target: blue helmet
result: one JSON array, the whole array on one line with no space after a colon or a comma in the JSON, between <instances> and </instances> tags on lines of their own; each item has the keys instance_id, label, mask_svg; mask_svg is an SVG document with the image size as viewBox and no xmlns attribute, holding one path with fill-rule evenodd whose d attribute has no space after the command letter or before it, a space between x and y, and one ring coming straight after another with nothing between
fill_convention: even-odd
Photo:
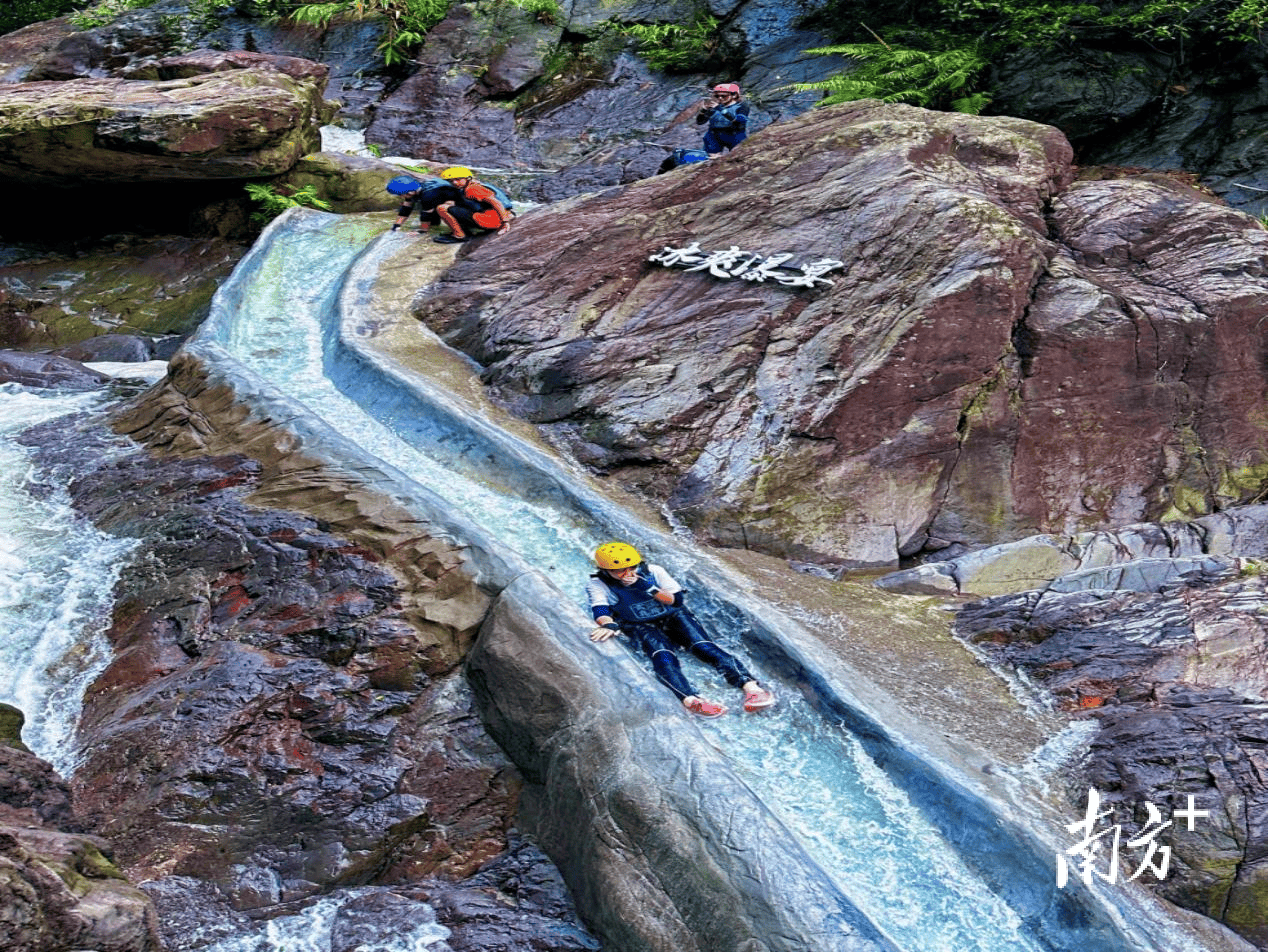
<instances>
[{"instance_id":1,"label":"blue helmet","mask_svg":"<svg viewBox=\"0 0 1268 952\"><path fill-rule=\"evenodd\" d=\"M398 176L391 179L386 186L386 190L395 195L404 195L416 191L421 188L421 183L417 180L408 176Z\"/></svg>"}]
</instances>

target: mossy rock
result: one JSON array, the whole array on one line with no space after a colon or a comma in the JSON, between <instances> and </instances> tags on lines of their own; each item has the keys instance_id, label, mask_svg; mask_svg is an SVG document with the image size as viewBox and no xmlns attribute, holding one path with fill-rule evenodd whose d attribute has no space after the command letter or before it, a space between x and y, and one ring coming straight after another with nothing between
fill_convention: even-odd
<instances>
[{"instance_id":1,"label":"mossy rock","mask_svg":"<svg viewBox=\"0 0 1268 952\"><path fill-rule=\"evenodd\" d=\"M21 739L21 732L24 725L25 717L21 710L8 704L0 703L0 745L30 752Z\"/></svg>"}]
</instances>

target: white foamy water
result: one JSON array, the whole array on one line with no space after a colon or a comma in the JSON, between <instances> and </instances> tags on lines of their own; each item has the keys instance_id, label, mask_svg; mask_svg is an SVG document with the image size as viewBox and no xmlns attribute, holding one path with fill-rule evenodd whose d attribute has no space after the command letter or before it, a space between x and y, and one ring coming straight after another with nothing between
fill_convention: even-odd
<instances>
[{"instance_id":1,"label":"white foamy water","mask_svg":"<svg viewBox=\"0 0 1268 952\"><path fill-rule=\"evenodd\" d=\"M112 377L125 380L135 380L153 384L160 380L167 374L168 362L160 360L139 362L115 362L107 361L91 362L84 364L89 368Z\"/></svg>"},{"instance_id":2,"label":"white foamy water","mask_svg":"<svg viewBox=\"0 0 1268 952\"><path fill-rule=\"evenodd\" d=\"M16 436L28 427L102 405L106 397L95 394L32 390L5 383L0 389L0 468L8 475L0 484L0 701L19 707L27 717L22 739L34 752L50 762L64 777L72 773L76 758L74 734L85 688L108 662L108 646L102 636L112 604L111 595L121 561L137 542L104 534L73 512L63 486L33 471L31 450L14 442ZM44 485L33 493L31 483L37 478Z\"/></svg>"},{"instance_id":3,"label":"white foamy water","mask_svg":"<svg viewBox=\"0 0 1268 952\"><path fill-rule=\"evenodd\" d=\"M319 900L296 915L279 917L262 923L255 931L199 947L201 952L329 952L336 947L336 933L340 930L338 921L342 908L367 890L347 890L335 896ZM431 919L392 935L390 939L366 939L357 943L355 938L338 943L338 948L349 948L356 952L429 952L436 943L448 938L450 930Z\"/></svg>"}]
</instances>

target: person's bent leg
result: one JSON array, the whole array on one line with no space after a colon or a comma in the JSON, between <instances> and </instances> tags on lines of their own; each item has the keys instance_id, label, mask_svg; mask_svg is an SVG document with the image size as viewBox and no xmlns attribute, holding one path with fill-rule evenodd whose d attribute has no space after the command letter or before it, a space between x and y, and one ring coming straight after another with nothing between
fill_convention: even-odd
<instances>
[{"instance_id":1,"label":"person's bent leg","mask_svg":"<svg viewBox=\"0 0 1268 952\"><path fill-rule=\"evenodd\" d=\"M728 684L737 687L756 680L740 660L714 643L701 624L686 608L676 611L668 621L666 626L671 636L689 650L700 660L718 669L723 675Z\"/></svg>"},{"instance_id":2,"label":"person's bent leg","mask_svg":"<svg viewBox=\"0 0 1268 952\"><path fill-rule=\"evenodd\" d=\"M677 655L669 638L658 627L650 625L634 625L626 623L623 629L638 645L651 662L658 679L673 691L687 710L701 717L710 718L721 716L728 711L725 706L698 696L683 674Z\"/></svg>"},{"instance_id":3,"label":"person's bent leg","mask_svg":"<svg viewBox=\"0 0 1268 952\"><path fill-rule=\"evenodd\" d=\"M720 670L729 685L742 689L744 696L744 710L751 713L773 706L776 702L773 693L762 687L740 659L721 648L712 641L703 627L689 611L682 609L675 616L676 625L670 624L671 636L690 648L694 656Z\"/></svg>"}]
</instances>

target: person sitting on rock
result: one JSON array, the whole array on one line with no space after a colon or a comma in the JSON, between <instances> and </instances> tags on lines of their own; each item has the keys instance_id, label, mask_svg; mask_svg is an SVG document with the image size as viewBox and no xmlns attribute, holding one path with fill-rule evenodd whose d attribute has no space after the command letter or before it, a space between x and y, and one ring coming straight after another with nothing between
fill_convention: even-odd
<instances>
[{"instance_id":1,"label":"person sitting on rock","mask_svg":"<svg viewBox=\"0 0 1268 952\"><path fill-rule=\"evenodd\" d=\"M436 208L437 215L450 227L451 234L438 236L432 239L438 243L462 243L479 234L491 232L501 235L508 231L513 212L506 207L493 189L478 182L470 169L463 167L450 167L441 172L441 178L451 183L460 193L459 199L442 203Z\"/></svg>"},{"instance_id":2,"label":"person sitting on rock","mask_svg":"<svg viewBox=\"0 0 1268 952\"><path fill-rule=\"evenodd\" d=\"M461 199L461 193L456 187L440 179L431 178L421 181L410 176L396 176L386 184L386 190L400 197L401 201L392 230L396 232L416 209L419 215L419 234L425 234L430 228L441 224L441 219L435 209L443 202L453 202Z\"/></svg>"},{"instance_id":3,"label":"person sitting on rock","mask_svg":"<svg viewBox=\"0 0 1268 952\"><path fill-rule=\"evenodd\" d=\"M696 124L709 124L704 138L704 150L711 159L738 146L747 136L749 105L742 101L740 87L734 83L725 83L714 86L712 90L712 101L706 100L701 106L696 116Z\"/></svg>"},{"instance_id":4,"label":"person sitting on rock","mask_svg":"<svg viewBox=\"0 0 1268 952\"><path fill-rule=\"evenodd\" d=\"M683 590L662 566L644 563L638 550L623 542L611 542L600 546L593 556L598 569L586 587L597 626L590 634L591 641L600 642L622 634L638 646L651 662L657 677L671 689L689 712L709 718L725 715L727 707L698 696L682 672L674 646L688 648L694 656L719 670L729 684L744 691L744 710L755 713L776 703L773 694L761 687L741 661L715 644L692 613L685 607Z\"/></svg>"}]
</instances>

